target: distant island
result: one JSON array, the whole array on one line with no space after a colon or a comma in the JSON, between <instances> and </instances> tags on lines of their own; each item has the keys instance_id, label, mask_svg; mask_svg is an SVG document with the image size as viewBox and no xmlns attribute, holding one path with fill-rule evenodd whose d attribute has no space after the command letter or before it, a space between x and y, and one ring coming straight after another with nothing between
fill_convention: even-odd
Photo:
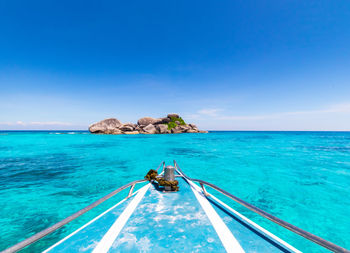
<instances>
[{"instance_id":1,"label":"distant island","mask_svg":"<svg viewBox=\"0 0 350 253\"><path fill-rule=\"evenodd\" d=\"M114 118L105 119L99 122L90 125L89 130L91 133L98 134L166 134L189 133L206 133L209 131L198 130L197 126L193 124L186 124L184 120L177 114L168 114L167 117L161 118L144 117L139 119L136 124L131 123L127 123L123 124L118 119Z\"/></svg>"}]
</instances>

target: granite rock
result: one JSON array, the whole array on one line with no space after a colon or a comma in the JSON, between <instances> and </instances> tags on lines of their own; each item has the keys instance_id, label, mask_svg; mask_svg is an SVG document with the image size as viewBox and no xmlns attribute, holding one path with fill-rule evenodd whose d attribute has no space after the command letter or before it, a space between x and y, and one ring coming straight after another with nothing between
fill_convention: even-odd
<instances>
[{"instance_id":1,"label":"granite rock","mask_svg":"<svg viewBox=\"0 0 350 253\"><path fill-rule=\"evenodd\" d=\"M168 126L165 124L158 124L156 127L159 133L162 134L168 133Z\"/></svg>"},{"instance_id":2,"label":"granite rock","mask_svg":"<svg viewBox=\"0 0 350 253\"><path fill-rule=\"evenodd\" d=\"M92 133L103 133L107 131L111 131L119 128L122 124L118 119L114 118L109 118L93 124L89 126L89 131Z\"/></svg>"},{"instance_id":3,"label":"granite rock","mask_svg":"<svg viewBox=\"0 0 350 253\"><path fill-rule=\"evenodd\" d=\"M169 114L166 116L170 119L171 118L179 118L179 115L174 113L170 114Z\"/></svg>"},{"instance_id":4,"label":"granite rock","mask_svg":"<svg viewBox=\"0 0 350 253\"><path fill-rule=\"evenodd\" d=\"M171 129L171 133L182 133L183 132L179 126L175 126L177 127Z\"/></svg>"},{"instance_id":5,"label":"granite rock","mask_svg":"<svg viewBox=\"0 0 350 253\"><path fill-rule=\"evenodd\" d=\"M150 117L142 117L144 118L140 118L137 123L140 126L148 126L150 124L155 124L153 123L157 122L158 119L157 119Z\"/></svg>"},{"instance_id":6,"label":"granite rock","mask_svg":"<svg viewBox=\"0 0 350 253\"><path fill-rule=\"evenodd\" d=\"M188 124L181 125L182 120L178 114L168 114L167 117L160 118L144 117L138 120L137 124L129 123L122 124L119 120L115 118L111 118L103 120L94 124L90 125L89 130L91 133L110 134L156 134L179 133L207 133L207 131L198 130L197 126L193 124ZM169 126L174 127L169 131ZM172 125L168 123L173 122Z\"/></svg>"},{"instance_id":7,"label":"granite rock","mask_svg":"<svg viewBox=\"0 0 350 253\"><path fill-rule=\"evenodd\" d=\"M129 131L133 131L134 129L133 124L132 126L127 124L123 124L119 129L125 132Z\"/></svg>"},{"instance_id":8,"label":"granite rock","mask_svg":"<svg viewBox=\"0 0 350 253\"><path fill-rule=\"evenodd\" d=\"M152 124L150 124L143 128L143 131L150 134L155 134L157 131L156 127Z\"/></svg>"},{"instance_id":9,"label":"granite rock","mask_svg":"<svg viewBox=\"0 0 350 253\"><path fill-rule=\"evenodd\" d=\"M138 131L127 131L129 132L124 132L124 134L131 135L140 134L140 132Z\"/></svg>"}]
</instances>

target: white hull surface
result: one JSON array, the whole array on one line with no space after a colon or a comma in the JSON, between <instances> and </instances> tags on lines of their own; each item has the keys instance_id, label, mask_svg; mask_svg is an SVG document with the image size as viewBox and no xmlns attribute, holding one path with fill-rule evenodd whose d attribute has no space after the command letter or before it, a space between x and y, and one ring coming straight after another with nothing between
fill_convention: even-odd
<instances>
[{"instance_id":1,"label":"white hull surface","mask_svg":"<svg viewBox=\"0 0 350 253\"><path fill-rule=\"evenodd\" d=\"M301 252L231 208L213 196L207 198L200 187L188 179L178 176L180 191L168 193L159 190L154 185L149 183L129 198L119 203L45 251L50 253L59 252L186 252Z\"/></svg>"}]
</instances>

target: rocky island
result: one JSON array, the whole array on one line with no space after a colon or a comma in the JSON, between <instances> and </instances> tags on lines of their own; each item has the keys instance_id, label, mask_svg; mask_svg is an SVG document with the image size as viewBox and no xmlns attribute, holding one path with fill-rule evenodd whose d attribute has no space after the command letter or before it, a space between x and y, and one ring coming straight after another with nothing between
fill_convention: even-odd
<instances>
[{"instance_id":1,"label":"rocky island","mask_svg":"<svg viewBox=\"0 0 350 253\"><path fill-rule=\"evenodd\" d=\"M109 118L93 124L89 128L89 132L97 134L151 134L190 133L207 133L207 131L199 130L196 125L192 124L186 124L184 120L177 114L168 114L167 117L161 118L144 117L139 119L136 124L130 123L121 123L118 119L114 118Z\"/></svg>"}]
</instances>

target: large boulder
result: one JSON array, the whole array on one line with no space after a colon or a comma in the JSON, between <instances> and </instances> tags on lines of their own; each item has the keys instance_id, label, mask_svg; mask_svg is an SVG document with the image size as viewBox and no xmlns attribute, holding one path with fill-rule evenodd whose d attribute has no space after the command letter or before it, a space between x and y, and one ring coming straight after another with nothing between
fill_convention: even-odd
<instances>
[{"instance_id":1,"label":"large boulder","mask_svg":"<svg viewBox=\"0 0 350 253\"><path fill-rule=\"evenodd\" d=\"M171 118L179 118L179 115L174 113L170 114L169 114L166 116L170 119Z\"/></svg>"},{"instance_id":2,"label":"large boulder","mask_svg":"<svg viewBox=\"0 0 350 253\"><path fill-rule=\"evenodd\" d=\"M127 124L124 124L119 127L119 129L126 132L127 131L133 131L134 129L134 128L133 124L129 124L131 123Z\"/></svg>"},{"instance_id":3,"label":"large boulder","mask_svg":"<svg viewBox=\"0 0 350 253\"><path fill-rule=\"evenodd\" d=\"M122 125L130 126L134 128L138 125L137 124L129 123L125 123Z\"/></svg>"},{"instance_id":4,"label":"large boulder","mask_svg":"<svg viewBox=\"0 0 350 253\"><path fill-rule=\"evenodd\" d=\"M156 125L157 130L160 134L164 134L168 133L168 126L165 124L160 124Z\"/></svg>"},{"instance_id":5,"label":"large boulder","mask_svg":"<svg viewBox=\"0 0 350 253\"><path fill-rule=\"evenodd\" d=\"M113 135L123 134L123 133L120 129L116 128L114 129L108 129L103 132L105 134L115 134Z\"/></svg>"},{"instance_id":6,"label":"large boulder","mask_svg":"<svg viewBox=\"0 0 350 253\"><path fill-rule=\"evenodd\" d=\"M156 119L155 120L152 124L156 125L159 124L166 124L170 122L170 118L166 118L168 117L164 118L160 118Z\"/></svg>"},{"instance_id":7,"label":"large boulder","mask_svg":"<svg viewBox=\"0 0 350 253\"><path fill-rule=\"evenodd\" d=\"M147 126L143 128L143 131L149 134L155 134L157 131L156 127L154 125L150 124L148 125Z\"/></svg>"},{"instance_id":8,"label":"large boulder","mask_svg":"<svg viewBox=\"0 0 350 253\"><path fill-rule=\"evenodd\" d=\"M136 125L135 127L135 131L137 131L142 132L143 130L140 126Z\"/></svg>"},{"instance_id":9,"label":"large boulder","mask_svg":"<svg viewBox=\"0 0 350 253\"><path fill-rule=\"evenodd\" d=\"M150 124L154 124L159 120L151 117L142 117L144 118L140 118L137 123L138 125L143 126L148 126Z\"/></svg>"},{"instance_id":10,"label":"large boulder","mask_svg":"<svg viewBox=\"0 0 350 253\"><path fill-rule=\"evenodd\" d=\"M175 127L171 129L171 133L175 133L174 134L178 133L182 133L184 131L178 126Z\"/></svg>"},{"instance_id":11,"label":"large boulder","mask_svg":"<svg viewBox=\"0 0 350 253\"><path fill-rule=\"evenodd\" d=\"M183 131L181 132L186 132L191 129L191 127L187 125L180 125L179 128Z\"/></svg>"},{"instance_id":12,"label":"large boulder","mask_svg":"<svg viewBox=\"0 0 350 253\"><path fill-rule=\"evenodd\" d=\"M109 118L93 124L89 126L89 131L92 133L104 133L118 129L122 124L118 119L114 118Z\"/></svg>"},{"instance_id":13,"label":"large boulder","mask_svg":"<svg viewBox=\"0 0 350 253\"><path fill-rule=\"evenodd\" d=\"M162 124L166 124L170 122L171 121L170 118L166 117L162 118L161 119Z\"/></svg>"}]
</instances>

